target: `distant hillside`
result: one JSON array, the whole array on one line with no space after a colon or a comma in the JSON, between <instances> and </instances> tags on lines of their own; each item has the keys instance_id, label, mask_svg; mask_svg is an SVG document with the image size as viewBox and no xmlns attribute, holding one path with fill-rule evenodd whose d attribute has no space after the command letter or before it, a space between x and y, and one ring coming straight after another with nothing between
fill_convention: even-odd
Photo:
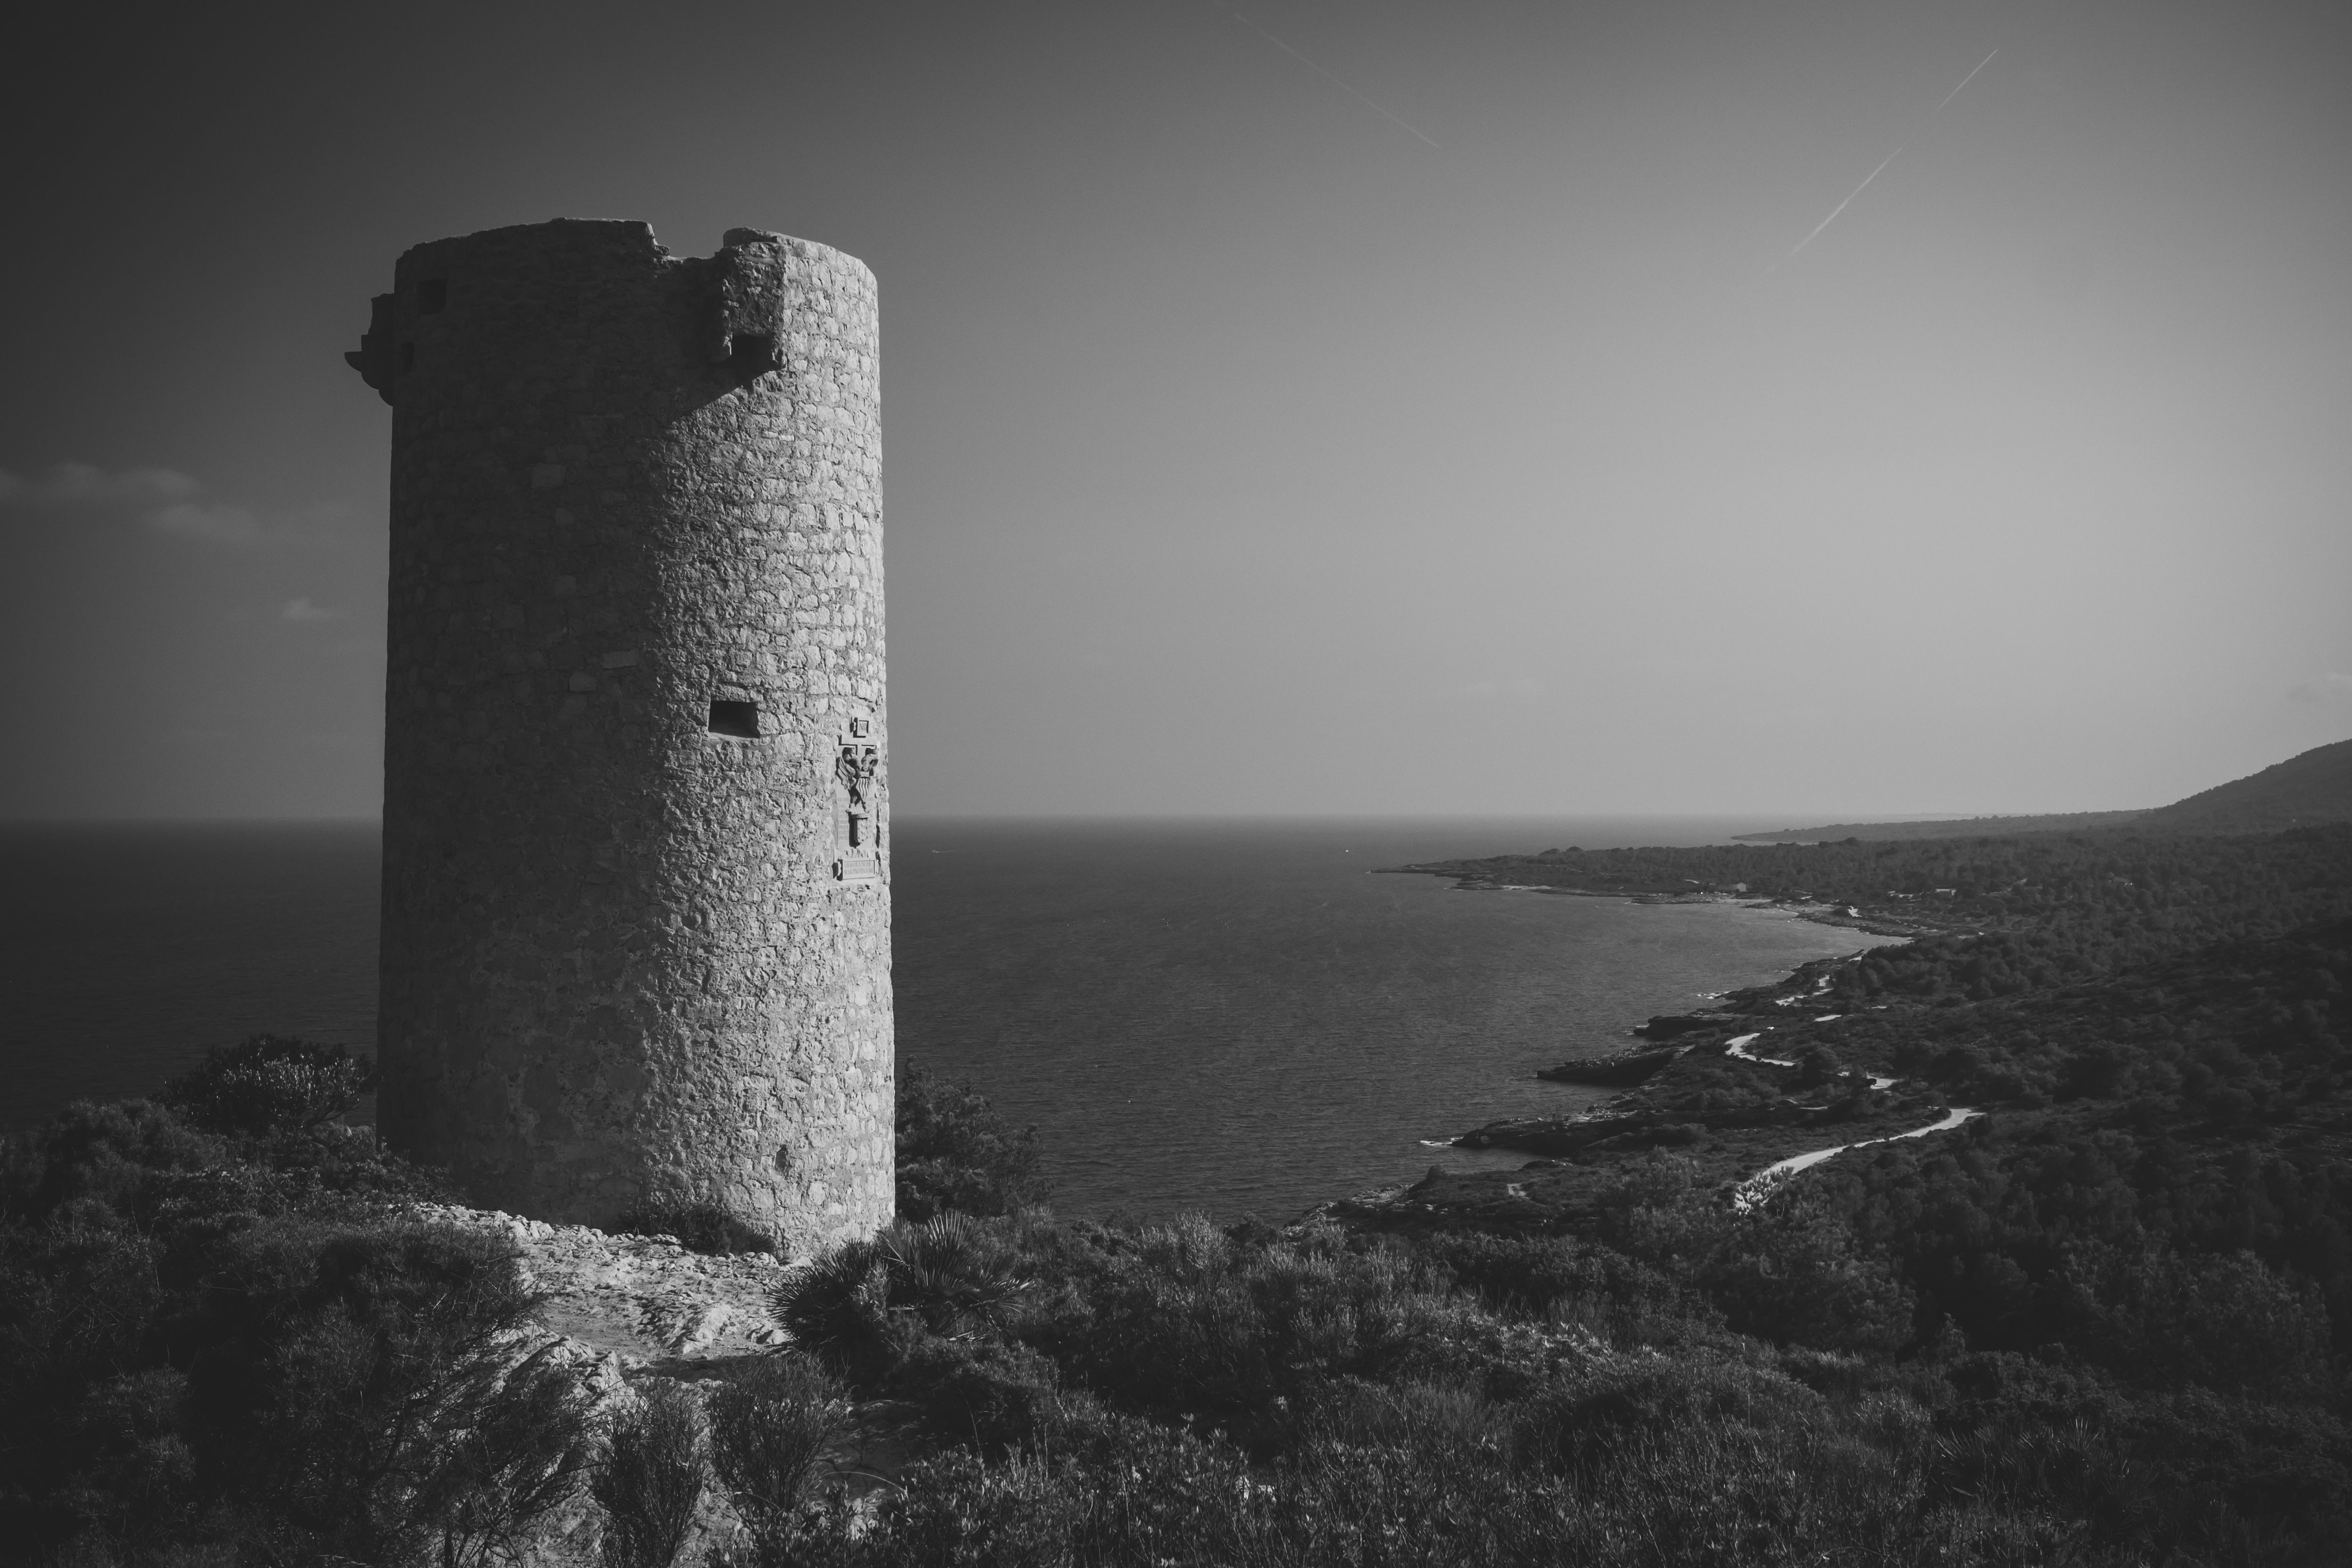
<instances>
[{"instance_id":1,"label":"distant hillside","mask_svg":"<svg viewBox=\"0 0 2352 1568\"><path fill-rule=\"evenodd\" d=\"M1736 836L1741 841L1766 843L1920 840L2118 828L2128 826L2149 831L2206 835L2269 832L2325 823L2352 821L2352 740L2316 748L2259 772L2159 808L2150 809L1891 823L1832 825Z\"/></svg>"},{"instance_id":2,"label":"distant hillside","mask_svg":"<svg viewBox=\"0 0 2352 1568\"><path fill-rule=\"evenodd\" d=\"M2315 748L2250 776L2222 784L2144 815L2139 826L2156 830L2205 834L2270 832L2298 826L2352 820L2352 740Z\"/></svg>"},{"instance_id":3,"label":"distant hillside","mask_svg":"<svg viewBox=\"0 0 2352 1568\"><path fill-rule=\"evenodd\" d=\"M1868 841L1894 841L2082 830L2119 826L2148 816L2147 809L2045 815L1985 816L1964 819L1837 825L1733 836L1740 841L1771 843L1839 842L1850 837Z\"/></svg>"}]
</instances>

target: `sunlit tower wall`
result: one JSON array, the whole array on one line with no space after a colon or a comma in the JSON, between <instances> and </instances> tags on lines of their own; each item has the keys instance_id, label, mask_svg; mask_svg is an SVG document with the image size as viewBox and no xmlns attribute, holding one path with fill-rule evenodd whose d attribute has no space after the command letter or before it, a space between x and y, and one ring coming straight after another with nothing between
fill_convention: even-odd
<instances>
[{"instance_id":1,"label":"sunlit tower wall","mask_svg":"<svg viewBox=\"0 0 2352 1568\"><path fill-rule=\"evenodd\" d=\"M562 220L425 243L403 255L352 363L394 409L378 1122L392 1148L452 1171L474 1203L551 1220L602 1223L639 1204L722 1203L801 1252L886 1225L893 1210L893 1052L876 288L864 265L823 245L740 228L709 258L671 258L644 223Z\"/></svg>"}]
</instances>

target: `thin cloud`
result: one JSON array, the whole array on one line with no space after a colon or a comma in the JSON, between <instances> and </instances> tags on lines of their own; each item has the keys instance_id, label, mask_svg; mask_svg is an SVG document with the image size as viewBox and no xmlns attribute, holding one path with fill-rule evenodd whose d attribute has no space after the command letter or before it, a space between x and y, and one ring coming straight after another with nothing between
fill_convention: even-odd
<instances>
[{"instance_id":1,"label":"thin cloud","mask_svg":"<svg viewBox=\"0 0 2352 1568\"><path fill-rule=\"evenodd\" d=\"M1417 707L1473 702L1531 702L1546 697L1548 689L1544 681L1526 675L1459 683L1413 682L1389 688L1355 688L1345 694L1347 701L1361 705L1379 706L1404 705Z\"/></svg>"},{"instance_id":2,"label":"thin cloud","mask_svg":"<svg viewBox=\"0 0 2352 1568\"><path fill-rule=\"evenodd\" d=\"M1791 259L1813 242L1908 146L1907 141L1898 146L1875 168L1823 219L1781 259ZM1997 48L1986 56L1927 116L1919 126L1923 132L1960 93L1991 61L1999 52Z\"/></svg>"},{"instance_id":3,"label":"thin cloud","mask_svg":"<svg viewBox=\"0 0 2352 1568\"><path fill-rule=\"evenodd\" d=\"M1543 682L1531 678L1521 677L1502 680L1485 680L1470 683L1458 689L1456 694L1464 698L1475 700L1530 700L1543 696L1545 689Z\"/></svg>"},{"instance_id":4,"label":"thin cloud","mask_svg":"<svg viewBox=\"0 0 2352 1568\"><path fill-rule=\"evenodd\" d=\"M1818 225L1789 252L1789 258L1793 258L1806 247L1839 216L1906 149L1899 145Z\"/></svg>"},{"instance_id":5,"label":"thin cloud","mask_svg":"<svg viewBox=\"0 0 2352 1568\"><path fill-rule=\"evenodd\" d=\"M1364 105L1433 149L1443 150L1436 141L1230 5L1219 5L1220 8L1263 38Z\"/></svg>"},{"instance_id":6,"label":"thin cloud","mask_svg":"<svg viewBox=\"0 0 2352 1568\"><path fill-rule=\"evenodd\" d=\"M162 532L215 543L235 544L251 543L262 536L260 521L248 510L232 505L181 503L149 513L143 520L151 527Z\"/></svg>"},{"instance_id":7,"label":"thin cloud","mask_svg":"<svg viewBox=\"0 0 2352 1568\"><path fill-rule=\"evenodd\" d=\"M81 515L114 520L130 519L152 532L226 548L328 540L348 530L355 519L350 508L339 502L321 503L292 512L262 514L247 506L212 499L200 480L184 472L154 466L110 470L90 464L64 462L36 478L0 469L0 515L57 518Z\"/></svg>"},{"instance_id":8,"label":"thin cloud","mask_svg":"<svg viewBox=\"0 0 2352 1568\"><path fill-rule=\"evenodd\" d=\"M2310 703L2352 699L2352 673L2328 672L2297 684L2287 694L2291 700Z\"/></svg>"},{"instance_id":9,"label":"thin cloud","mask_svg":"<svg viewBox=\"0 0 2352 1568\"><path fill-rule=\"evenodd\" d=\"M331 621L341 618L345 612L318 605L306 597L298 597L286 603L280 613L280 619L295 623L313 623Z\"/></svg>"},{"instance_id":10,"label":"thin cloud","mask_svg":"<svg viewBox=\"0 0 2352 1568\"><path fill-rule=\"evenodd\" d=\"M1930 114L1930 121L1953 100L1985 67L1989 65L1998 52L1997 48L1992 51L1953 89Z\"/></svg>"},{"instance_id":11,"label":"thin cloud","mask_svg":"<svg viewBox=\"0 0 2352 1568\"><path fill-rule=\"evenodd\" d=\"M164 468L142 468L110 471L87 464L68 462L57 465L40 479L29 479L0 469L0 508L14 510L43 510L154 504L182 500L197 493L203 488L193 477Z\"/></svg>"}]
</instances>

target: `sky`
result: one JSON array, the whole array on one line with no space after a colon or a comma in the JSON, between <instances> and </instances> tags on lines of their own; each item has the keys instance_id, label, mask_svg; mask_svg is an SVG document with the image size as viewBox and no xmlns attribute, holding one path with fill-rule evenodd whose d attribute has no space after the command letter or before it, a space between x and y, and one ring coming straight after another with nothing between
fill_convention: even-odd
<instances>
[{"instance_id":1,"label":"sky","mask_svg":"<svg viewBox=\"0 0 2352 1568\"><path fill-rule=\"evenodd\" d=\"M10 239L0 254L0 817L355 816L379 808L389 412L344 364L401 250L436 237L562 216L644 218L677 254L707 255L739 225L818 239L864 259L880 280L894 801L908 814L1994 813L2157 805L2352 731L2352 9L2287 4L1527 4L1491 0L1103 0L1066 5L517 4L50 7L19 44L0 121Z\"/></svg>"}]
</instances>

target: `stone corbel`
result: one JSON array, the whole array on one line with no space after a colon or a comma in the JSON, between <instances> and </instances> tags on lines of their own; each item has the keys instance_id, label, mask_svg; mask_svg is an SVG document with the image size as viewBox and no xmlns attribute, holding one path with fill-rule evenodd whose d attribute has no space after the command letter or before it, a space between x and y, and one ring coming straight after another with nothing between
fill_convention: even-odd
<instances>
[{"instance_id":1,"label":"stone corbel","mask_svg":"<svg viewBox=\"0 0 2352 1568\"><path fill-rule=\"evenodd\" d=\"M373 297L369 328L362 335L359 350L346 353L344 358L368 386L376 391L387 405L394 403L396 326L394 321L395 295L384 294Z\"/></svg>"}]
</instances>

